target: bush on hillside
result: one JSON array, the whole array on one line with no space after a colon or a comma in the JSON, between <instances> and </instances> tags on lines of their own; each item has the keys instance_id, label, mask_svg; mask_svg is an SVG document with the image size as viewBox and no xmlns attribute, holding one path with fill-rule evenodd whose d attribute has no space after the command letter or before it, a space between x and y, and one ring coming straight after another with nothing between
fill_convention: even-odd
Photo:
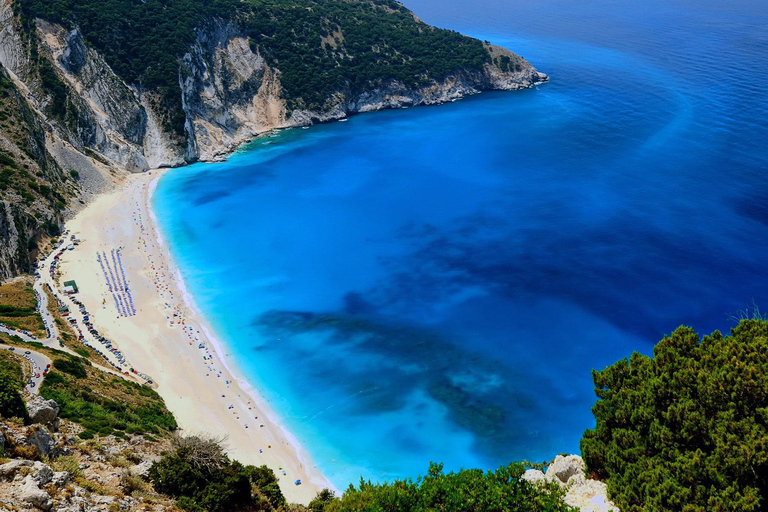
<instances>
[{"instance_id":1,"label":"bush on hillside","mask_svg":"<svg viewBox=\"0 0 768 512\"><path fill-rule=\"evenodd\" d=\"M77 378L85 378L87 375L86 369L80 359L69 359L57 358L53 360L53 367L56 369L69 374Z\"/></svg>"},{"instance_id":2,"label":"bush on hillside","mask_svg":"<svg viewBox=\"0 0 768 512\"><path fill-rule=\"evenodd\" d=\"M186 510L193 511L225 512L250 509L259 501L260 496L267 497L268 502L263 510L270 510L285 503L273 472L267 467L244 466L236 461L230 461L224 452L219 441L196 436L184 437L179 436L174 439L174 450L152 465L149 475L155 489L176 499L177 506Z\"/></svg>"},{"instance_id":3,"label":"bush on hillside","mask_svg":"<svg viewBox=\"0 0 768 512\"><path fill-rule=\"evenodd\" d=\"M415 480L398 480L391 483L375 484L362 480L357 488L351 485L341 498L336 498L328 491L321 492L310 504L310 509L314 512L383 511L412 512L444 510L454 512L489 512L494 511L517 512L561 512L576 511L562 501L563 492L554 482L540 488L521 478L526 468L522 463L514 463L486 473L478 469L464 470L444 474L442 464L431 463L427 476Z\"/></svg>"},{"instance_id":4,"label":"bush on hillside","mask_svg":"<svg viewBox=\"0 0 768 512\"><path fill-rule=\"evenodd\" d=\"M585 432L581 444L582 454L591 473L608 481L609 495L623 512L646 511L766 511L768 505L768 321L751 319L742 321L725 337L718 331L702 339L689 328L681 327L656 345L653 359L636 353L593 375L598 400L593 409L597 428Z\"/></svg>"}]
</instances>

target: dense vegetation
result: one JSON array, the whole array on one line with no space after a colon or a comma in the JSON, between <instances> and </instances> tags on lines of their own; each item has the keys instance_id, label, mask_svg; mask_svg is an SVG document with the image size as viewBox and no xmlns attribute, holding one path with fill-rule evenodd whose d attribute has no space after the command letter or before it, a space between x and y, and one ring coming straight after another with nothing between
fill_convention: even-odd
<instances>
[{"instance_id":1,"label":"dense vegetation","mask_svg":"<svg viewBox=\"0 0 768 512\"><path fill-rule=\"evenodd\" d=\"M61 409L60 416L82 425L86 429L78 436L86 440L96 435L114 435L121 439L128 434L142 434L150 436L164 435L176 428L176 423L171 413L167 410L161 397L152 388L109 375L91 367L91 362L80 357L57 351L53 363L53 371L46 377L40 391L41 395L58 403Z\"/></svg>"},{"instance_id":2,"label":"dense vegetation","mask_svg":"<svg viewBox=\"0 0 768 512\"><path fill-rule=\"evenodd\" d=\"M635 354L593 375L598 400L593 409L597 428L585 432L581 445L583 456L591 473L608 481L609 494L623 512L646 511L768 511L768 320L742 320L727 337L717 331L702 339L689 328L681 327L656 345L653 358Z\"/></svg>"},{"instance_id":3,"label":"dense vegetation","mask_svg":"<svg viewBox=\"0 0 768 512\"><path fill-rule=\"evenodd\" d=\"M391 483L377 484L361 481L358 487L350 486L340 499L335 499L329 492L321 493L308 507L314 512L388 511L396 512L425 512L442 510L456 512L489 512L494 511L517 512L566 512L576 510L564 504L562 491L554 482L544 487L539 487L521 479L526 467L519 462L492 471L484 472L478 469L466 470L444 474L442 464L431 464L427 476L415 480L399 480Z\"/></svg>"},{"instance_id":4,"label":"dense vegetation","mask_svg":"<svg viewBox=\"0 0 768 512\"><path fill-rule=\"evenodd\" d=\"M127 81L161 93L166 108L181 112L178 78L179 60L195 39L195 29L209 26L219 19L236 22L250 38L252 46L282 72L281 79L286 96L293 105L319 108L332 93L348 89L360 91L390 79L397 79L409 85L428 83L457 70L482 68L491 58L481 42L451 31L433 28L417 20L411 12L393 0L123 0L17 0L27 20L38 17L81 29L86 40L103 54L112 68ZM183 117L177 117L172 125L176 131L183 131Z\"/></svg>"},{"instance_id":5,"label":"dense vegetation","mask_svg":"<svg viewBox=\"0 0 768 512\"><path fill-rule=\"evenodd\" d=\"M311 512L369 511L414 512L445 510L455 512L477 512L494 511L517 512L568 512L573 510L561 501L564 492L555 484L543 487L535 486L521 479L526 467L522 464L512 464L494 471L464 470L457 473L444 473L441 465L431 464L428 475L415 481L405 480L382 484L361 481L359 487L350 486L341 498L336 498L333 492L324 489L308 506ZM194 436L174 438L174 450L152 466L149 475L156 490L174 497L178 506L186 510L218 512L238 510L284 510L292 507L287 505L272 471L266 467L245 466L228 458L217 441Z\"/></svg>"}]
</instances>

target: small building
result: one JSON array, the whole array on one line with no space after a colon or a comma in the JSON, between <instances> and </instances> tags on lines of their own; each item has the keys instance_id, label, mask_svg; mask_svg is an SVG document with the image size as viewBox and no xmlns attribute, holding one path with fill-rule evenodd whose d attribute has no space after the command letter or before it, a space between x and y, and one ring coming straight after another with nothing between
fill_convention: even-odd
<instances>
[{"instance_id":1,"label":"small building","mask_svg":"<svg viewBox=\"0 0 768 512\"><path fill-rule=\"evenodd\" d=\"M71 280L72 281L65 281L63 284L64 288L64 292L70 294L78 293L78 288L75 281Z\"/></svg>"}]
</instances>

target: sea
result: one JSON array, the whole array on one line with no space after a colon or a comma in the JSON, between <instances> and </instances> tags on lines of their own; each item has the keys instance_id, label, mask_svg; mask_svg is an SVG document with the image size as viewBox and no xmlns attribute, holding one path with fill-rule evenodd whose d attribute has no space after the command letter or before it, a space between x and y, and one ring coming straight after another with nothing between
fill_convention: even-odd
<instances>
[{"instance_id":1,"label":"sea","mask_svg":"<svg viewBox=\"0 0 768 512\"><path fill-rule=\"evenodd\" d=\"M172 170L160 180L152 203L187 287L247 379L266 396L274 410L339 490L364 479L387 481L425 474L431 461L444 463L446 470L498 467L519 460L546 461L563 452L578 453L582 432L594 426L592 373L638 352L652 356L654 343L683 324L703 334L732 328L740 317L768 311L768 3L763 0L584 0L404 0L422 20L513 49L551 77L548 83L520 92L488 92L446 105L393 110L354 116L349 121L279 132L257 140L222 163L198 164Z\"/></svg>"}]
</instances>

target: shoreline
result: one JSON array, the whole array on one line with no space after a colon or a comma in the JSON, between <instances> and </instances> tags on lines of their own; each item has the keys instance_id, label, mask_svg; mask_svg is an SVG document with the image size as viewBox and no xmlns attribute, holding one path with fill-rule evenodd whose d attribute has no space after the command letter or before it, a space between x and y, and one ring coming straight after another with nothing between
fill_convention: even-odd
<instances>
[{"instance_id":1,"label":"shoreline","mask_svg":"<svg viewBox=\"0 0 768 512\"><path fill-rule=\"evenodd\" d=\"M130 176L114 190L98 196L66 223L68 229L83 241L76 251L65 251L61 264L62 277L77 280L80 290L78 297L92 312L94 325L112 339L139 371L146 373L157 383L157 390L176 419L181 430L188 434L204 433L216 437L226 437L225 445L231 457L245 464L266 465L273 470L288 501L306 504L323 488L335 489L313 462L299 441L282 423L265 398L244 377L233 357L227 355L226 347L195 303L170 253L170 247L161 232L150 201L159 180L168 169L157 169ZM115 316L115 311L106 300L106 287L100 278L94 252L121 248L131 289L136 301L137 316ZM120 220L114 224L108 220L115 217Z\"/></svg>"}]
</instances>

